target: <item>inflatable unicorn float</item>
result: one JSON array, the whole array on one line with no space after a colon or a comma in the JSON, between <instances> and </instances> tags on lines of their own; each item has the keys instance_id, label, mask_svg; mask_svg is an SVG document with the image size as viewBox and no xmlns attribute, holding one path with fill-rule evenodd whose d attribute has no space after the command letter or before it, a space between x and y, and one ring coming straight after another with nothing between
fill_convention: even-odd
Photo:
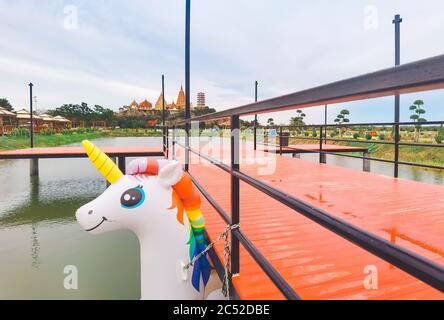
<instances>
[{"instance_id":1,"label":"inflatable unicorn float","mask_svg":"<svg viewBox=\"0 0 444 320\"><path fill-rule=\"evenodd\" d=\"M200 195L193 185L189 176L184 173L179 162L168 160L152 160L145 158L140 158L130 162L125 176L112 160L96 146L88 141L84 141L83 145L90 160L100 173L110 184L106 191L97 198L78 209L76 213L77 222L90 234L99 234L120 229L127 229L133 231L140 241L141 255L141 299L203 299L206 285L210 277L211 270L209 262L205 255L200 258L189 268L184 268L190 261L205 249L204 219L200 209ZM212 299L222 299L220 292L214 292Z\"/></svg>"}]
</instances>

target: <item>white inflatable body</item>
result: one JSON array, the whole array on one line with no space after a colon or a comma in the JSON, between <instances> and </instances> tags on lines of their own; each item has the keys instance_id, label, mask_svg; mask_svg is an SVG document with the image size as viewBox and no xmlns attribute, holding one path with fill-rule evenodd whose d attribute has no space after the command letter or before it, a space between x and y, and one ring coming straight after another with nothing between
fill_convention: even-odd
<instances>
[{"instance_id":1,"label":"white inflatable body","mask_svg":"<svg viewBox=\"0 0 444 320\"><path fill-rule=\"evenodd\" d=\"M184 265L190 261L190 249L189 245L191 228L189 219L183 219L183 224L178 221L179 217L178 208L174 208L173 190L172 186L182 178L183 172L180 164L174 160L161 163L158 175L149 176L145 175L117 175L115 179L107 179L113 182L105 192L94 200L78 209L76 213L77 220L82 227L91 234L99 234L120 229L132 230L137 236L140 242L141 258L141 299L176 299L180 300L199 299L204 298L204 286L203 281L199 276L200 284L198 291L191 281L193 269L185 270L179 266ZM139 159L128 167L130 171L135 166L139 166L143 159Z\"/></svg>"}]
</instances>

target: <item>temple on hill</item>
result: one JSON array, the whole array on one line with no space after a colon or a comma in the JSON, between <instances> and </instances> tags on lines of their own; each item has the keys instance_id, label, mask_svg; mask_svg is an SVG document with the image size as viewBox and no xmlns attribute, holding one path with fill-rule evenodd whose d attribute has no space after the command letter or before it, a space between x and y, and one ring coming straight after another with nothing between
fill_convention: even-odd
<instances>
[{"instance_id":1,"label":"temple on hill","mask_svg":"<svg viewBox=\"0 0 444 320\"><path fill-rule=\"evenodd\" d=\"M179 92L176 104L177 109L185 109L185 93L183 89L182 84Z\"/></svg>"},{"instance_id":2,"label":"temple on hill","mask_svg":"<svg viewBox=\"0 0 444 320\"><path fill-rule=\"evenodd\" d=\"M157 101L155 105L155 109L161 111L163 108L163 104L165 107L165 109L169 109L167 108L169 107L167 102L162 100L163 98L163 93L161 92Z\"/></svg>"},{"instance_id":3,"label":"temple on hill","mask_svg":"<svg viewBox=\"0 0 444 320\"><path fill-rule=\"evenodd\" d=\"M161 111L163 106L163 99L162 101L163 96L162 92L161 92L154 106L146 99L139 103L134 99L129 105L130 106L125 106L119 109L121 113L133 113L142 112L157 111ZM170 105L165 100L165 109L173 112L177 112L185 109L185 93L182 85L181 86L177 98L176 102L173 101ZM193 104L191 102L189 107L193 108Z\"/></svg>"}]
</instances>

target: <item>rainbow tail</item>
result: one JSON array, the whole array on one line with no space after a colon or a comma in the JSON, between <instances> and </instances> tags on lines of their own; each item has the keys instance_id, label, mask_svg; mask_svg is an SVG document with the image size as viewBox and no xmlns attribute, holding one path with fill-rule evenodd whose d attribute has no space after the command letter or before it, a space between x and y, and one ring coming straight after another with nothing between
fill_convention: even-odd
<instances>
[{"instance_id":1,"label":"rainbow tail","mask_svg":"<svg viewBox=\"0 0 444 320\"><path fill-rule=\"evenodd\" d=\"M204 288L208 282L210 276L211 270L210 264L207 259L207 255L205 254L199 259L195 262L192 275L192 284L194 288L198 291L200 291L200 281L202 278ZM190 243L189 241L190 249L190 258L192 259L202 252L206 247L205 241L204 228L196 228L192 227L190 231Z\"/></svg>"}]
</instances>

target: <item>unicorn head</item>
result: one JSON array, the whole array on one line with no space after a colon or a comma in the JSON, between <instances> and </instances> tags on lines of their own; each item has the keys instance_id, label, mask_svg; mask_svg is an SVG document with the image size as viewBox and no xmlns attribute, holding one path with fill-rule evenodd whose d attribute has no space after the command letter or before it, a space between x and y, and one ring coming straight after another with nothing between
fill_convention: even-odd
<instances>
[{"instance_id":1,"label":"unicorn head","mask_svg":"<svg viewBox=\"0 0 444 320\"><path fill-rule=\"evenodd\" d=\"M97 198L77 210L76 217L80 225L90 234L99 234L115 230L124 229L133 231L139 237L141 253L142 299L192 299L201 298L210 274L210 267L205 257L199 259L193 268L191 277L182 273L187 270L178 270L178 266L185 264L205 248L203 215L200 210L200 196L193 186L190 177L184 173L178 161L137 159L128 165L128 174L124 175L109 157L89 141L84 141L83 145L92 163L110 184L106 191Z\"/></svg>"}]
</instances>

